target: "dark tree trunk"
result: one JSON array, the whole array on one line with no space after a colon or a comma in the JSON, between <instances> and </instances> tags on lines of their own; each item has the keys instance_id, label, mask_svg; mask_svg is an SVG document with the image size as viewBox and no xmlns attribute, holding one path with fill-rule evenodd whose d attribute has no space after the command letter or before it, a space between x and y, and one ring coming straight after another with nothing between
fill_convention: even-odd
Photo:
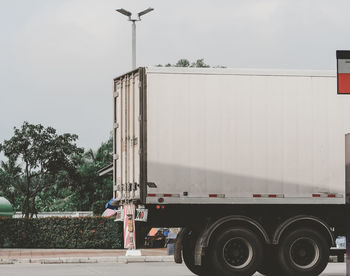
<instances>
[{"instance_id":1,"label":"dark tree trunk","mask_svg":"<svg viewBox=\"0 0 350 276\"><path fill-rule=\"evenodd\" d=\"M36 215L37 217L37 212L35 204L35 200L36 196L35 194L32 199L32 203L31 214L31 218L35 217L33 216Z\"/></svg>"},{"instance_id":2,"label":"dark tree trunk","mask_svg":"<svg viewBox=\"0 0 350 276\"><path fill-rule=\"evenodd\" d=\"M27 193L25 200L24 208L24 212L25 218L29 218L29 200L28 195Z\"/></svg>"},{"instance_id":3,"label":"dark tree trunk","mask_svg":"<svg viewBox=\"0 0 350 276\"><path fill-rule=\"evenodd\" d=\"M25 211L25 218L29 218L30 210L30 178L29 172L28 163L26 163L26 182L27 186L26 186L25 203L24 209Z\"/></svg>"}]
</instances>

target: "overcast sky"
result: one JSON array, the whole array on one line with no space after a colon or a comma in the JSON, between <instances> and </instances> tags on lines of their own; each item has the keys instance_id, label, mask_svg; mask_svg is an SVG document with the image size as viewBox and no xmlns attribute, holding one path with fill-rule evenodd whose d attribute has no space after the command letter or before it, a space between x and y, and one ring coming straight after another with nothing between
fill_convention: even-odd
<instances>
[{"instance_id":1,"label":"overcast sky","mask_svg":"<svg viewBox=\"0 0 350 276\"><path fill-rule=\"evenodd\" d=\"M136 12L152 6L156 10L146 15L137 26L137 65L142 66L172 63L183 57L192 60L204 58L206 63L236 68L330 69L335 69L335 50L340 49L350 49L349 21L350 1L346 0L191 0L166 1L162 0L136 1L98 0L0 0L0 93L1 97L0 120L0 142L11 137L14 125L19 127L24 120L35 124L39 123L56 128L60 132L78 133L80 146L97 149L101 142L106 141L112 128L112 79L131 68L131 23L114 10L121 7Z\"/></svg>"}]
</instances>

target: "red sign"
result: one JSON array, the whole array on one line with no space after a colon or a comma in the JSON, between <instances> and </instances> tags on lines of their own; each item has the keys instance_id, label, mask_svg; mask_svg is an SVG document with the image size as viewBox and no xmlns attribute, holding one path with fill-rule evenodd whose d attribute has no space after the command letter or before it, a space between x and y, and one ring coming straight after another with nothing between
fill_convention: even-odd
<instances>
[{"instance_id":1,"label":"red sign","mask_svg":"<svg viewBox=\"0 0 350 276\"><path fill-rule=\"evenodd\" d=\"M349 94L350 92L350 74L338 74L338 93L343 94Z\"/></svg>"},{"instance_id":2,"label":"red sign","mask_svg":"<svg viewBox=\"0 0 350 276\"><path fill-rule=\"evenodd\" d=\"M350 51L337 51L337 87L338 85L337 92L339 94L350 94Z\"/></svg>"}]
</instances>

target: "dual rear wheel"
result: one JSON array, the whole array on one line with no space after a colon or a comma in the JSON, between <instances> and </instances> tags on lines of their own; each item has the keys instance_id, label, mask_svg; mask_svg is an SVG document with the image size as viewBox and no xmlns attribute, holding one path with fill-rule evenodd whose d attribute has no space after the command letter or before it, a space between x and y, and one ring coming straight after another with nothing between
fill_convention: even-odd
<instances>
[{"instance_id":1,"label":"dual rear wheel","mask_svg":"<svg viewBox=\"0 0 350 276\"><path fill-rule=\"evenodd\" d=\"M240 276L253 275L261 265L263 260L263 244L259 237L251 230L240 227L233 227L233 228L225 230L220 233L216 236L211 244L209 252L209 257L210 267L215 271L213 275L232 276Z\"/></svg>"},{"instance_id":2,"label":"dual rear wheel","mask_svg":"<svg viewBox=\"0 0 350 276\"><path fill-rule=\"evenodd\" d=\"M262 274L268 276L279 276L277 275L293 276L297 275L304 276L316 276L321 274L328 264L329 256L329 245L324 235L313 229L309 228L300 228L288 232L282 239L279 245L274 248L268 246L265 250L263 265L257 270Z\"/></svg>"},{"instance_id":3,"label":"dual rear wheel","mask_svg":"<svg viewBox=\"0 0 350 276\"><path fill-rule=\"evenodd\" d=\"M194 257L195 247L198 237L198 231L191 231L184 237L183 244L183 258L186 265L193 274L204 276L202 275L219 276L240 276L251 275L255 273L262 262L263 248L262 242L253 231L240 227L232 227L232 228L224 230L217 234L210 243L210 247L206 255L202 257L202 266L194 266Z\"/></svg>"},{"instance_id":4,"label":"dual rear wheel","mask_svg":"<svg viewBox=\"0 0 350 276\"><path fill-rule=\"evenodd\" d=\"M329 244L323 235L317 231L307 228L301 228L290 232L285 236L278 247L277 258L280 268L284 275L289 276L299 275L302 276L316 276L322 273L322 272L326 267L328 263L330 251Z\"/></svg>"},{"instance_id":5,"label":"dual rear wheel","mask_svg":"<svg viewBox=\"0 0 350 276\"><path fill-rule=\"evenodd\" d=\"M253 231L247 228L239 226L233 226L216 234L211 241L205 259L202 259L202 266L194 266L194 247L198 237L198 233L193 232L184 239L183 255L185 263L192 272L197 275L239 276L248 276L252 275L257 271L264 275L271 276L278 276L282 275L287 276L317 276L324 270L327 265L329 256L329 245L324 235L310 228L301 228L290 231L283 237L279 245L275 248L264 246L263 242L259 236Z\"/></svg>"}]
</instances>

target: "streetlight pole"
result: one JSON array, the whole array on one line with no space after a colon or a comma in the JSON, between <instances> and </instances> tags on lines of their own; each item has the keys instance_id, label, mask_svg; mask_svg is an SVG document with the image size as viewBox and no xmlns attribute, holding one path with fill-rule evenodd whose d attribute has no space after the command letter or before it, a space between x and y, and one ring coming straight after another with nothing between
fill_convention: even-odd
<instances>
[{"instance_id":1,"label":"streetlight pole","mask_svg":"<svg viewBox=\"0 0 350 276\"><path fill-rule=\"evenodd\" d=\"M153 8L149 8L145 10L140 12L137 14L137 18L132 18L132 13L122 8L115 10L122 14L128 17L128 21L131 21L132 23L132 70L136 69L136 23L137 21L141 21L141 16L142 16L154 10Z\"/></svg>"},{"instance_id":2,"label":"streetlight pole","mask_svg":"<svg viewBox=\"0 0 350 276\"><path fill-rule=\"evenodd\" d=\"M132 70L136 69L136 25L135 21L132 21Z\"/></svg>"}]
</instances>

